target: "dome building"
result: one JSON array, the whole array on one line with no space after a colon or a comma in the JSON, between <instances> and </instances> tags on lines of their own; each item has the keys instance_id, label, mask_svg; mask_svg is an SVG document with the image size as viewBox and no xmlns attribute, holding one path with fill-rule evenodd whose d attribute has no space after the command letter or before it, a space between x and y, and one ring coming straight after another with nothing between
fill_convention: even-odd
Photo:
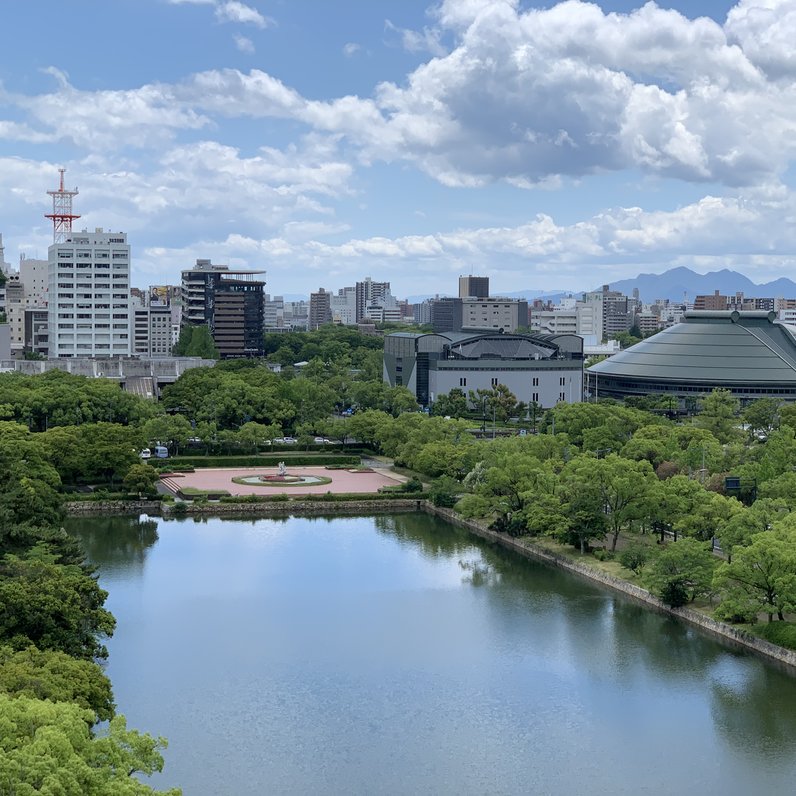
<instances>
[{"instance_id":1,"label":"dome building","mask_svg":"<svg viewBox=\"0 0 796 796\"><path fill-rule=\"evenodd\" d=\"M694 398L718 388L728 389L744 403L763 397L774 397L787 401L796 400L796 327L779 322L774 312L754 311L692 311L684 314L682 321L586 370L586 400L603 397L620 398L658 394L683 399Z\"/></svg>"}]
</instances>

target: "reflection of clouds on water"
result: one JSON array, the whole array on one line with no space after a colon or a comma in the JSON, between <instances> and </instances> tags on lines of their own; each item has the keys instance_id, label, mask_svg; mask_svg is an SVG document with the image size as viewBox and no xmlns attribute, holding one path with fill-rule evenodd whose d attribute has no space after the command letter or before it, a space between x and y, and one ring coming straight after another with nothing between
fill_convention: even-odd
<instances>
[{"instance_id":1,"label":"reflection of clouds on water","mask_svg":"<svg viewBox=\"0 0 796 796\"><path fill-rule=\"evenodd\" d=\"M734 752L743 756L781 758L796 752L796 693L791 676L753 658L728 655L710 671L711 684L711 710L715 725L721 738L732 747Z\"/></svg>"}]
</instances>

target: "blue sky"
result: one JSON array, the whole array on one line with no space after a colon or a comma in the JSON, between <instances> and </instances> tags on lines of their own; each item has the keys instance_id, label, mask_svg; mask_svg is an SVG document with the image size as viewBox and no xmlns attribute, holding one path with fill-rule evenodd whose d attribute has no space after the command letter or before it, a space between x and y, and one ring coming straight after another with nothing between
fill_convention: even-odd
<instances>
[{"instance_id":1,"label":"blue sky","mask_svg":"<svg viewBox=\"0 0 796 796\"><path fill-rule=\"evenodd\" d=\"M78 186L79 226L125 230L133 247L135 284L172 282L198 257L267 270L268 291L275 294L339 288L367 275L392 282L397 295L455 291L458 273L490 274L494 291L585 289L616 279L684 264L701 272L734 267L758 281L793 275L796 253L793 159L796 149L796 0L648 3L519 2L515 0L337 0L76 0L72 4L28 0L4 4L4 38L0 85L0 224L8 260L45 254L52 234L44 217L59 166L67 167L67 183Z\"/></svg>"}]
</instances>

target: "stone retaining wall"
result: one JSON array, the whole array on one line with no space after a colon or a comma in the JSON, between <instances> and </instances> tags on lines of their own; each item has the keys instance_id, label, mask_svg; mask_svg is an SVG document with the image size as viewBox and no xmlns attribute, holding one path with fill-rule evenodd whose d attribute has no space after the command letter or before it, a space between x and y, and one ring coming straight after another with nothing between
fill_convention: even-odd
<instances>
[{"instance_id":1,"label":"stone retaining wall","mask_svg":"<svg viewBox=\"0 0 796 796\"><path fill-rule=\"evenodd\" d=\"M156 500L132 500L130 501L74 501L64 503L64 509L69 516L100 516L105 515L109 516L146 513L151 514L161 514L161 502Z\"/></svg>"},{"instance_id":2,"label":"stone retaining wall","mask_svg":"<svg viewBox=\"0 0 796 796\"><path fill-rule=\"evenodd\" d=\"M688 607L671 608L647 590L629 582L536 545L528 541L523 541L492 531L477 521L463 518L451 509L439 508L427 502L424 507L427 512L440 517L486 540L512 550L524 556L570 572L618 591L662 613L677 617L735 646L748 650L784 665L792 675L796 670L796 651L786 649L754 636L743 630L715 619Z\"/></svg>"},{"instance_id":3,"label":"stone retaining wall","mask_svg":"<svg viewBox=\"0 0 796 796\"><path fill-rule=\"evenodd\" d=\"M196 503L186 502L186 516L223 516L247 514L260 516L294 514L308 515L313 514L355 513L360 514L392 512L406 512L423 511L424 500L408 499L397 499L354 501L304 501L296 500L253 503L224 503L218 502ZM66 513L71 516L107 516L145 513L151 515L174 516L174 503L156 501L137 500L133 501L77 501L65 503Z\"/></svg>"},{"instance_id":4,"label":"stone retaining wall","mask_svg":"<svg viewBox=\"0 0 796 796\"><path fill-rule=\"evenodd\" d=\"M345 501L302 501L298 500L251 503L221 503L187 504L187 516L206 515L215 516L244 515L257 515L261 516L295 514L306 515L359 514L423 511L424 501L415 499L396 499L390 500ZM164 504L164 516L173 516L173 504Z\"/></svg>"}]
</instances>

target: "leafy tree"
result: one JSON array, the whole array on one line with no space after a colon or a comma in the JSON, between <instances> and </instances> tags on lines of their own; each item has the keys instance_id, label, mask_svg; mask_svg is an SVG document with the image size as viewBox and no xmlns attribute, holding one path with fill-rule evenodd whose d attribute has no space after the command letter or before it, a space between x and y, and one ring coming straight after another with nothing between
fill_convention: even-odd
<instances>
[{"instance_id":1,"label":"leafy tree","mask_svg":"<svg viewBox=\"0 0 796 796\"><path fill-rule=\"evenodd\" d=\"M740 430L738 424L739 401L733 396L730 390L724 389L714 389L711 393L701 398L700 403L700 412L694 420L695 426L711 432L721 444L727 443L740 436Z\"/></svg>"},{"instance_id":2,"label":"leafy tree","mask_svg":"<svg viewBox=\"0 0 796 796\"><path fill-rule=\"evenodd\" d=\"M468 413L468 405L467 398L463 390L459 388L452 388L449 393L438 396L434 402L431 411L433 415L440 416L448 416L454 418L460 418L464 416Z\"/></svg>"},{"instance_id":3,"label":"leafy tree","mask_svg":"<svg viewBox=\"0 0 796 796\"><path fill-rule=\"evenodd\" d=\"M759 498L748 508L744 507L735 512L732 516L723 523L717 531L722 551L728 555L728 561L732 561L732 556L735 549L749 544L754 535L770 530L774 523L784 518L789 512L789 506L783 499Z\"/></svg>"},{"instance_id":4,"label":"leafy tree","mask_svg":"<svg viewBox=\"0 0 796 796\"><path fill-rule=\"evenodd\" d=\"M282 434L282 428L272 423L267 425L251 421L241 426L238 433L240 439L247 444L254 448L256 453L259 449L259 446L265 443L270 443Z\"/></svg>"},{"instance_id":5,"label":"leafy tree","mask_svg":"<svg viewBox=\"0 0 796 796\"><path fill-rule=\"evenodd\" d=\"M124 486L132 493L151 495L156 493L155 485L159 478L158 474L154 468L148 464L141 463L132 465L125 476L123 482Z\"/></svg>"},{"instance_id":6,"label":"leafy tree","mask_svg":"<svg viewBox=\"0 0 796 796\"><path fill-rule=\"evenodd\" d=\"M596 484L594 489L583 489L581 484L571 494L565 508L567 521L563 535L567 541L580 549L581 554L585 554L589 543L593 539L604 539L609 528L603 508L601 491Z\"/></svg>"},{"instance_id":7,"label":"leafy tree","mask_svg":"<svg viewBox=\"0 0 796 796\"><path fill-rule=\"evenodd\" d=\"M459 495L463 490L462 485L454 479L448 476L442 476L433 482L429 492L430 499L435 506L448 508L452 508L456 503Z\"/></svg>"},{"instance_id":8,"label":"leafy tree","mask_svg":"<svg viewBox=\"0 0 796 796\"><path fill-rule=\"evenodd\" d=\"M497 421L504 422L510 417L518 413L518 405L516 396L512 393L506 385L498 384L489 390L480 388L475 391L469 391L468 396L469 403L477 409L485 407L487 416L492 415Z\"/></svg>"},{"instance_id":9,"label":"leafy tree","mask_svg":"<svg viewBox=\"0 0 796 796\"><path fill-rule=\"evenodd\" d=\"M671 459L675 448L671 428L664 425L647 425L639 428L621 450L621 455L625 458L637 460L648 460L653 467L657 467L664 461Z\"/></svg>"},{"instance_id":10,"label":"leafy tree","mask_svg":"<svg viewBox=\"0 0 796 796\"><path fill-rule=\"evenodd\" d=\"M726 590L726 594L719 607L720 616L749 615L766 612L770 623L775 613L779 620L784 620L784 612L796 610L796 530L793 523L786 521L777 525L776 530L762 532L753 536L748 546L735 548L732 562L723 563L718 569L715 580L717 588Z\"/></svg>"},{"instance_id":11,"label":"leafy tree","mask_svg":"<svg viewBox=\"0 0 796 796\"><path fill-rule=\"evenodd\" d=\"M103 635L111 635L115 626L115 618L103 607L107 593L78 566L63 566L52 563L49 556L27 559L6 555L0 564L0 638L5 639L14 649L23 649L32 644L42 650L59 650L78 658L90 659L107 656L107 651L98 639Z\"/></svg>"},{"instance_id":12,"label":"leafy tree","mask_svg":"<svg viewBox=\"0 0 796 796\"><path fill-rule=\"evenodd\" d=\"M557 433L566 433L570 441L579 447L584 447L584 432L588 429L607 429L611 441L608 445L603 435L599 447L610 447L615 451L619 451L638 428L658 422L662 424L668 422L663 419L654 417L643 411L622 406L617 403L579 403L573 404L559 403L545 414L545 427L548 431L553 430Z\"/></svg>"},{"instance_id":13,"label":"leafy tree","mask_svg":"<svg viewBox=\"0 0 796 796\"><path fill-rule=\"evenodd\" d=\"M168 415L164 414L146 421L143 427L143 435L148 443L158 442L171 447L173 455L179 455L179 448L185 446L193 433L193 429L189 421L183 415Z\"/></svg>"},{"instance_id":14,"label":"leafy tree","mask_svg":"<svg viewBox=\"0 0 796 796\"><path fill-rule=\"evenodd\" d=\"M96 720L107 721L114 715L114 706L110 681L99 665L92 661L76 659L60 651L42 651L33 646L16 651L7 646L0 646L0 693L15 697L24 696L37 699L48 699L54 702L71 702L94 712Z\"/></svg>"},{"instance_id":15,"label":"leafy tree","mask_svg":"<svg viewBox=\"0 0 796 796\"><path fill-rule=\"evenodd\" d=\"M648 544L640 540L634 540L619 553L619 561L622 566L631 571L638 576L652 557L653 553L653 548Z\"/></svg>"},{"instance_id":16,"label":"leafy tree","mask_svg":"<svg viewBox=\"0 0 796 796\"><path fill-rule=\"evenodd\" d=\"M636 462L621 458L614 453L602 459L581 456L567 464L562 473L570 494L581 492L595 493L598 497L591 503L605 515L606 526L611 536L610 551L615 551L620 531L632 521L647 516L651 510L651 500L658 482L650 465L647 461Z\"/></svg>"},{"instance_id":17,"label":"leafy tree","mask_svg":"<svg viewBox=\"0 0 796 796\"><path fill-rule=\"evenodd\" d=\"M796 472L785 472L780 475L765 481L759 486L758 494L760 498L767 498L783 501L791 511L796 510Z\"/></svg>"},{"instance_id":18,"label":"leafy tree","mask_svg":"<svg viewBox=\"0 0 796 796\"><path fill-rule=\"evenodd\" d=\"M389 388L385 391L384 408L396 417L405 412L416 412L419 407L415 395L404 386L396 386L398 387Z\"/></svg>"},{"instance_id":19,"label":"leafy tree","mask_svg":"<svg viewBox=\"0 0 796 796\"><path fill-rule=\"evenodd\" d=\"M646 580L650 587L668 604L674 605L673 598L684 592L690 601L711 594L713 586L713 575L717 562L708 545L693 538L684 538L679 541L667 544L653 560L647 569Z\"/></svg>"},{"instance_id":20,"label":"leafy tree","mask_svg":"<svg viewBox=\"0 0 796 796\"><path fill-rule=\"evenodd\" d=\"M149 775L162 770L163 760L160 750L166 746L165 740L128 730L123 715L111 719L106 735L92 737L90 726L94 719L94 713L75 704L31 699L25 696L14 699L0 693L0 725L3 741L0 747L0 790L5 793L24 794L80 794L84 796L142 796L159 793L136 778L137 774ZM164 792L170 796L179 796L180 790Z\"/></svg>"},{"instance_id":21,"label":"leafy tree","mask_svg":"<svg viewBox=\"0 0 796 796\"><path fill-rule=\"evenodd\" d=\"M199 357L206 359L219 359L219 354L208 326L204 325L198 326L184 325L181 329L178 341L175 345L173 350L174 356Z\"/></svg>"},{"instance_id":22,"label":"leafy tree","mask_svg":"<svg viewBox=\"0 0 796 796\"><path fill-rule=\"evenodd\" d=\"M742 413L742 419L752 433L759 432L767 435L778 427L780 422L780 410L781 402L778 398L765 397L756 400L747 405Z\"/></svg>"}]
</instances>

